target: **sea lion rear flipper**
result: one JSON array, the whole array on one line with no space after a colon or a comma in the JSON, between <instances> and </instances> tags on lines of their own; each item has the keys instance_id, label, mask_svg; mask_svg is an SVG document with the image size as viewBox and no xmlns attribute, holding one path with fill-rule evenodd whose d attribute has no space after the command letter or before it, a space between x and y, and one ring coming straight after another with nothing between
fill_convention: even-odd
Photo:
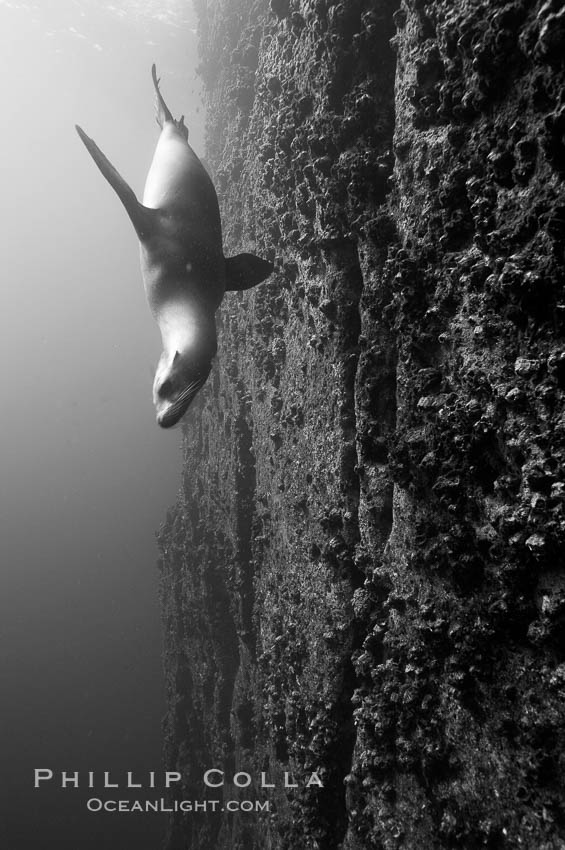
<instances>
[{"instance_id":1,"label":"sea lion rear flipper","mask_svg":"<svg viewBox=\"0 0 565 850\"><path fill-rule=\"evenodd\" d=\"M184 115L178 120L174 119L161 94L159 85L160 81L157 75L155 63L152 66L152 77L156 95L156 101L157 111L156 118L158 125L163 129L165 122L172 122L183 137L188 141L188 130L184 122Z\"/></svg>"},{"instance_id":2,"label":"sea lion rear flipper","mask_svg":"<svg viewBox=\"0 0 565 850\"><path fill-rule=\"evenodd\" d=\"M235 256L225 259L226 281L226 291L238 291L250 289L264 280L271 274L274 268L273 264L254 255L249 253L242 253Z\"/></svg>"},{"instance_id":3,"label":"sea lion rear flipper","mask_svg":"<svg viewBox=\"0 0 565 850\"><path fill-rule=\"evenodd\" d=\"M76 125L77 132L103 175L117 193L125 208L133 224L139 239L143 241L150 235L156 212L140 204L131 188L90 137L86 135L80 126Z\"/></svg>"},{"instance_id":4,"label":"sea lion rear flipper","mask_svg":"<svg viewBox=\"0 0 565 850\"><path fill-rule=\"evenodd\" d=\"M167 121L173 121L173 117L164 100L161 94L159 86L159 79L157 78L156 67L154 63L152 66L152 77L156 94L157 102L157 122L162 129L164 123Z\"/></svg>"}]
</instances>

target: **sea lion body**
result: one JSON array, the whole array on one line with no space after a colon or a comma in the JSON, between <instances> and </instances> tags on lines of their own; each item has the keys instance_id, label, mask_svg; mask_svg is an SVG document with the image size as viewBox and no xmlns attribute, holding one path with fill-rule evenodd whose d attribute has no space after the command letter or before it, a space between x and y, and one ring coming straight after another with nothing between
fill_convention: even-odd
<instances>
[{"instance_id":1,"label":"sea lion body","mask_svg":"<svg viewBox=\"0 0 565 850\"><path fill-rule=\"evenodd\" d=\"M216 193L211 180L196 154L173 123L167 121L160 135L146 181L143 197L143 206L160 211L159 225L149 239L140 243L142 275L150 308L158 322L163 304L180 294L185 297L190 295L208 304L215 311L221 302L225 291L225 263L223 254L220 215Z\"/></svg>"},{"instance_id":2,"label":"sea lion body","mask_svg":"<svg viewBox=\"0 0 565 850\"><path fill-rule=\"evenodd\" d=\"M152 71L157 100L157 118L161 131L146 180L142 205L138 202L132 190L92 140L77 126L79 134L101 171L120 197L134 225L140 241L141 268L148 304L161 332L163 351L156 372L153 391L158 423L165 428L176 424L208 377L217 348L215 313L227 289L246 289L257 284L272 272L272 264L249 253L226 259L223 253L220 213L216 193L210 176L189 144L184 119L174 120L161 95L154 65Z\"/></svg>"}]
</instances>

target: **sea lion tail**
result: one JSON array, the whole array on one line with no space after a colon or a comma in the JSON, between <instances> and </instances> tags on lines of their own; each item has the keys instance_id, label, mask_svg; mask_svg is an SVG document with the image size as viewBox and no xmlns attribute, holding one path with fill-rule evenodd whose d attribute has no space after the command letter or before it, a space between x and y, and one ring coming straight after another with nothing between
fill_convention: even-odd
<instances>
[{"instance_id":1,"label":"sea lion tail","mask_svg":"<svg viewBox=\"0 0 565 850\"><path fill-rule=\"evenodd\" d=\"M162 130L165 123L170 122L174 124L176 128L183 137L188 141L188 130L184 123L184 115L178 120L174 119L161 94L159 85L160 80L157 76L156 67L154 63L152 66L152 77L156 95L156 119L158 124Z\"/></svg>"}]
</instances>

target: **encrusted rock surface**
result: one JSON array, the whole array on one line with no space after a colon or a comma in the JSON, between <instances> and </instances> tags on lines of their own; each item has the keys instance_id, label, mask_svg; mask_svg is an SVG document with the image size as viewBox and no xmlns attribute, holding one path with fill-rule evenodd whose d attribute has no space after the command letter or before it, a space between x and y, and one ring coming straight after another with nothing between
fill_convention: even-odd
<instances>
[{"instance_id":1,"label":"encrusted rock surface","mask_svg":"<svg viewBox=\"0 0 565 850\"><path fill-rule=\"evenodd\" d=\"M565 708L565 418L564 260L565 208L564 12L562 2L415 1L398 3L357 0L198 0L204 78L209 108L208 150L222 209L227 254L248 249L277 261L276 273L252 293L228 293L221 311L219 363L184 429L183 489L159 534L169 712L165 723L167 768L184 772L183 799L202 799L202 772L211 767L252 774L251 789L224 788L225 798L270 800L270 814L178 814L172 818L167 850L442 848L565 849L563 765ZM256 785L262 771L276 787L263 791ZM284 790L284 771L291 773L298 787ZM304 785L315 770L325 787Z\"/></svg>"}]
</instances>

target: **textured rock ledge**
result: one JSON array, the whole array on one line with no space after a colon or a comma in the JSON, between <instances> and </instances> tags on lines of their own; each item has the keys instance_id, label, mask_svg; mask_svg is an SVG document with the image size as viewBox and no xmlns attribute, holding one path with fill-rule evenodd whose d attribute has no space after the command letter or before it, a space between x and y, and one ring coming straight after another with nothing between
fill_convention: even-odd
<instances>
[{"instance_id":1,"label":"textured rock ledge","mask_svg":"<svg viewBox=\"0 0 565 850\"><path fill-rule=\"evenodd\" d=\"M254 292L228 295L222 310L218 368L184 430L183 489L159 534L168 706L165 724L167 768L184 772L183 798L199 799L202 771L211 766L275 777L271 815L177 815L171 822L168 850L275 848L521 848L551 850L565 847L563 768L565 596L564 565L565 498L563 392L565 386L564 295L565 170L564 19L561 2L376 2L315 0L199 0L202 67L209 108L208 152L221 202L227 252L249 249L277 260L277 272ZM324 790L301 785L313 769L324 778ZM301 787L286 792L277 781L290 770Z\"/></svg>"}]
</instances>

